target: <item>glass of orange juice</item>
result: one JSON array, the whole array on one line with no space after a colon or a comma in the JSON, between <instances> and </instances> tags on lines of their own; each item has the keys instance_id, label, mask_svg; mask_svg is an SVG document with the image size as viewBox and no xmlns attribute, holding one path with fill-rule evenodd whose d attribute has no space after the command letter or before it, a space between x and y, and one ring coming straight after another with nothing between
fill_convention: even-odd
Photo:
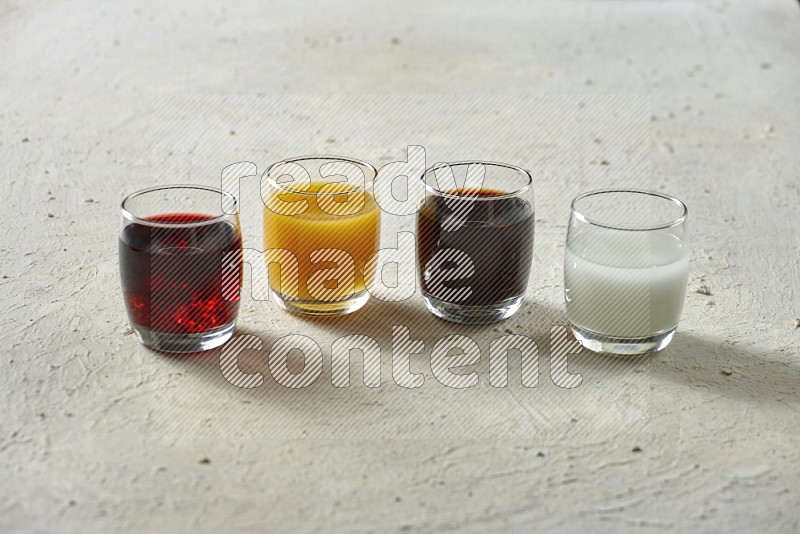
<instances>
[{"instance_id":1,"label":"glass of orange juice","mask_svg":"<svg viewBox=\"0 0 800 534\"><path fill-rule=\"evenodd\" d=\"M369 299L368 287L375 275L380 231L380 211L372 192L377 171L372 165L352 158L333 156L305 156L284 160L269 166L262 179L263 225L270 293L285 310L301 315L333 316L351 313L363 307Z\"/></svg>"}]
</instances>

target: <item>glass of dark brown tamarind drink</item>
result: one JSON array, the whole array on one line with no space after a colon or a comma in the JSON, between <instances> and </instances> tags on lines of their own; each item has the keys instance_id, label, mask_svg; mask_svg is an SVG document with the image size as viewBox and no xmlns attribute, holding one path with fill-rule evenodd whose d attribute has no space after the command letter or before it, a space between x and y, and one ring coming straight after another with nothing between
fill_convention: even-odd
<instances>
[{"instance_id":1,"label":"glass of dark brown tamarind drink","mask_svg":"<svg viewBox=\"0 0 800 534\"><path fill-rule=\"evenodd\" d=\"M461 323L490 323L508 318L521 307L531 270L534 230L534 206L531 174L523 169L503 163L467 161L448 163L438 163L426 171L423 177L425 193L417 218L417 247L422 295L428 309L439 318Z\"/></svg>"}]
</instances>

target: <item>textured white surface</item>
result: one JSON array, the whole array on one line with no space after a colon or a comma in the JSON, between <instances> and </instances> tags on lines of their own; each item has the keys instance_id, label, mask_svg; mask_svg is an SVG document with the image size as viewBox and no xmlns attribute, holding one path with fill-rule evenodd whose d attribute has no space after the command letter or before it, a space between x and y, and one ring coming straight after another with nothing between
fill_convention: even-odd
<instances>
[{"instance_id":1,"label":"textured white surface","mask_svg":"<svg viewBox=\"0 0 800 534\"><path fill-rule=\"evenodd\" d=\"M0 363L0 532L299 531L495 530L624 531L794 532L800 530L800 279L800 179L800 9L792 0L507 3L439 2L303 4L134 2L8 2L0 6L0 149L5 215L0 263L4 357ZM423 315L418 297L394 307L372 302L359 316L316 324L285 315L268 302L243 302L240 331L260 336L268 346L282 334L305 333L322 345L328 367L332 339L352 332L373 335L384 348L383 387L334 389L327 373L310 389L289 391L269 381L257 390L238 390L223 380L215 357L167 358L146 351L129 335L119 289L116 250L120 196L150 184L181 182L217 183L222 166L243 159L266 164L302 152L341 152L380 164L402 158L404 146L420 139L436 161L477 156L553 171L537 184L537 267L525 309L505 324L474 330L451 327ZM453 333L471 334L483 348L506 329L531 335L546 348L549 324L563 324L559 267L568 196L591 184L626 182L615 170L626 155L599 143L566 168L541 157L571 131L541 131L550 122L500 121L484 104L508 100L419 97L420 106L441 103L433 122L417 111L407 119L370 116L369 100L273 96L291 93L586 95L648 95L651 170L647 183L684 199L690 207L693 241L690 286L679 333L669 349L654 359L603 370L586 355L570 361L586 382L574 390L560 390L543 374L538 388L450 390L434 383L427 361L436 338ZM414 364L427 375L425 387L408 391L392 383L388 341L394 324L407 324L427 350ZM413 110L415 97L375 97L374 106ZM258 214L243 212L250 246L258 247ZM266 373L265 357L255 354L248 365ZM708 285L711 296L690 291Z\"/></svg>"}]
</instances>

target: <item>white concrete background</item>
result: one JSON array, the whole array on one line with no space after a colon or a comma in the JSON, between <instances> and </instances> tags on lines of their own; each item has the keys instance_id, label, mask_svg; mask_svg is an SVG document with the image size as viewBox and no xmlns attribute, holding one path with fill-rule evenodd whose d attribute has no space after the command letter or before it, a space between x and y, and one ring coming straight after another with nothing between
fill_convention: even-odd
<instances>
[{"instance_id":1,"label":"white concrete background","mask_svg":"<svg viewBox=\"0 0 800 534\"><path fill-rule=\"evenodd\" d=\"M0 151L5 208L0 263L4 357L0 363L0 532L337 531L619 531L792 532L800 531L800 272L798 268L800 183L800 10L794 1L666 1L498 2L339 3L89 2L4 2L0 7ZM169 359L138 347L125 322L117 273L118 202L123 194L148 185L175 182L215 183L224 164L247 159L260 165L304 152L342 152L380 164L400 158L413 138L424 139L431 158L492 157L551 171L537 181L537 262L528 302L519 315L501 326L466 330L423 318L418 297L395 307L372 302L361 314L342 320L315 324L282 314L270 303L244 300L240 332L261 336L266 346L286 333L307 333L325 347L343 333L369 333L384 346L384 384L378 391L356 386L336 392L325 379L308 390L288 391L270 381L258 390L241 391L223 381L215 356ZM410 392L391 383L390 325L407 322L427 350L414 364L423 372L434 341L447 333L469 333L484 346L506 329L532 336L546 348L548 325L563 323L559 265L567 198L590 184L625 183L624 142L583 143L572 168L538 156L565 139L516 118L510 131L479 106L471 115L452 105L427 122L420 116L397 126L352 108L357 99L282 98L283 94L335 95L376 94L378 105L397 110L412 103L380 94L577 95L597 104L596 95L644 95L649 103L650 164L640 182L683 198L691 208L693 246L692 275L681 327L670 349L649 361L609 366L583 354L570 364L586 381L576 390L558 390L544 374L539 388L446 390L427 376L425 387ZM257 245L258 220L243 213L252 247ZM248 366L266 372L263 355L254 354ZM475 125L470 134L456 133L461 120ZM711 297L691 291L702 283L711 288Z\"/></svg>"}]
</instances>

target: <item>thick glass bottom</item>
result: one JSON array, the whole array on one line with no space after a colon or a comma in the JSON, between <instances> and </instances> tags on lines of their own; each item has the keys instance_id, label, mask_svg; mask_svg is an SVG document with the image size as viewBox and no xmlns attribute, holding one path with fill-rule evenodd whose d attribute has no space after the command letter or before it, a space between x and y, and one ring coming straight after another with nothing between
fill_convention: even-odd
<instances>
[{"instance_id":1,"label":"thick glass bottom","mask_svg":"<svg viewBox=\"0 0 800 534\"><path fill-rule=\"evenodd\" d=\"M524 294L517 297L487 306L466 306L455 303L451 303L440 300L427 294L423 293L423 299L429 311L439 318L458 323L467 324L487 324L501 321L510 317L517 312L523 302Z\"/></svg>"},{"instance_id":2,"label":"thick glass bottom","mask_svg":"<svg viewBox=\"0 0 800 534\"><path fill-rule=\"evenodd\" d=\"M657 333L647 337L635 338L616 338L596 333L579 327L574 324L570 323L573 334L581 345L594 352L621 355L638 355L658 352L667 346L671 341L676 330L676 327L666 331Z\"/></svg>"},{"instance_id":3,"label":"thick glass bottom","mask_svg":"<svg viewBox=\"0 0 800 534\"><path fill-rule=\"evenodd\" d=\"M227 325L200 333L191 334L179 333L170 333L155 331L139 325L131 324L132 329L142 344L151 349L167 352L180 353L186 353L210 350L223 344L231 338L235 327L235 320Z\"/></svg>"},{"instance_id":4,"label":"thick glass bottom","mask_svg":"<svg viewBox=\"0 0 800 534\"><path fill-rule=\"evenodd\" d=\"M368 301L370 296L369 292L365 290L354 295L346 299L338 301L330 301L308 300L285 296L270 288L270 292L272 296L283 309L291 313L305 316L328 317L344 315L354 312L362 308Z\"/></svg>"}]
</instances>

